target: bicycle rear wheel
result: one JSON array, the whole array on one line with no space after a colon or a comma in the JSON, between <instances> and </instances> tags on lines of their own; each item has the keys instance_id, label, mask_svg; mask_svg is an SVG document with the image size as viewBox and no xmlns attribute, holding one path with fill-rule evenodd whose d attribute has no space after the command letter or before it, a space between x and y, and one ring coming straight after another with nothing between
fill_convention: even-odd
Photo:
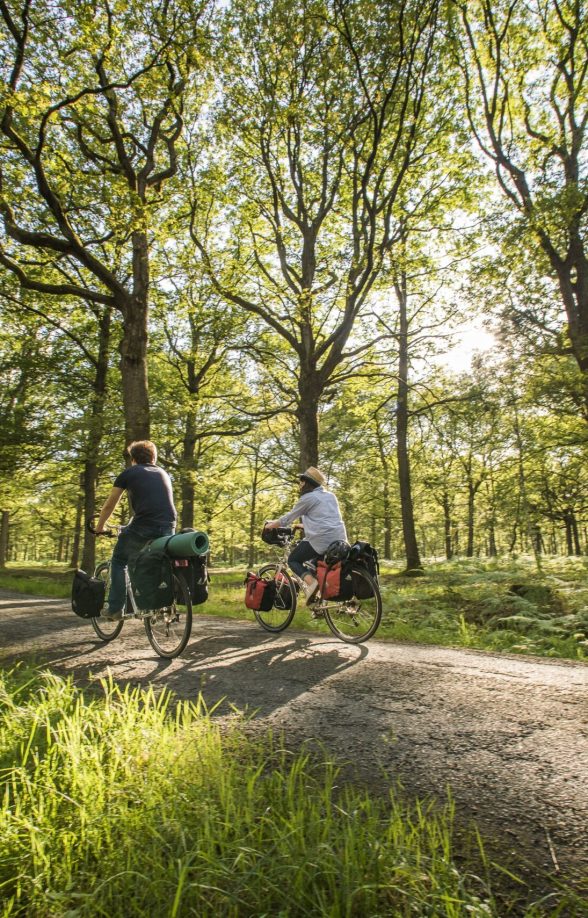
<instances>
[{"instance_id":1,"label":"bicycle rear wheel","mask_svg":"<svg viewBox=\"0 0 588 918\"><path fill-rule=\"evenodd\" d=\"M370 638L375 632L380 624L382 613L382 602L378 583L363 567L352 567L352 574L354 589L354 595L351 599L338 603L325 602L324 611L324 616L331 631L340 639L348 643L360 643Z\"/></svg>"},{"instance_id":2,"label":"bicycle rear wheel","mask_svg":"<svg viewBox=\"0 0 588 918\"><path fill-rule=\"evenodd\" d=\"M92 617L91 622L95 632L102 641L108 642L114 640L120 633L124 624L123 620L110 621L103 617ZM107 594L110 586L110 562L103 562L96 567L94 577L104 580Z\"/></svg>"},{"instance_id":3,"label":"bicycle rear wheel","mask_svg":"<svg viewBox=\"0 0 588 918\"><path fill-rule=\"evenodd\" d=\"M170 659L178 656L185 648L190 637L192 625L192 605L190 595L184 579L173 575L174 601L170 607L157 610L146 614L144 620L144 625L147 637L151 645L159 656Z\"/></svg>"},{"instance_id":4,"label":"bicycle rear wheel","mask_svg":"<svg viewBox=\"0 0 588 918\"><path fill-rule=\"evenodd\" d=\"M260 625L266 630L272 632L279 632L288 627L294 616L296 609L297 591L293 580L288 573L280 569L277 564L269 564L262 567L259 571L259 576L267 580L276 580L276 593L273 607L269 611L254 610L255 617ZM279 579L276 578L279 573Z\"/></svg>"}]
</instances>

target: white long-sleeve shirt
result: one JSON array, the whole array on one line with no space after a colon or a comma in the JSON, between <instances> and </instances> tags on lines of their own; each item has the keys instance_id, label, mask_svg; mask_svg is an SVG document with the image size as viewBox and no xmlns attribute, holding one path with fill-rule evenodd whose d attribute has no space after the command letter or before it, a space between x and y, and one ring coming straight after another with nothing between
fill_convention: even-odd
<instances>
[{"instance_id":1,"label":"white long-sleeve shirt","mask_svg":"<svg viewBox=\"0 0 588 918\"><path fill-rule=\"evenodd\" d=\"M278 522L281 527L288 526L297 519L300 518L304 527L304 538L308 540L315 551L320 554L324 553L331 542L338 540L347 540L346 528L342 518L336 496L321 486L301 496L291 511L279 517Z\"/></svg>"}]
</instances>

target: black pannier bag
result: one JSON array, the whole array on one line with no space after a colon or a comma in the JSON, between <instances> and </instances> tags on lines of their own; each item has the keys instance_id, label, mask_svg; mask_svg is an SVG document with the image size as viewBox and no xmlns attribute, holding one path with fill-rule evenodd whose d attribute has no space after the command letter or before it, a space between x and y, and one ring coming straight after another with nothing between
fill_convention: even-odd
<instances>
[{"instance_id":1,"label":"black pannier bag","mask_svg":"<svg viewBox=\"0 0 588 918\"><path fill-rule=\"evenodd\" d=\"M363 577L353 574L352 578L353 580L353 595L358 599L368 599L374 595L374 591L368 583Z\"/></svg>"},{"instance_id":2,"label":"black pannier bag","mask_svg":"<svg viewBox=\"0 0 588 918\"><path fill-rule=\"evenodd\" d=\"M261 538L266 544L273 545L284 545L286 538L291 538L293 533L293 529L286 527L280 527L268 529L264 527L261 534Z\"/></svg>"},{"instance_id":3,"label":"black pannier bag","mask_svg":"<svg viewBox=\"0 0 588 918\"><path fill-rule=\"evenodd\" d=\"M351 546L349 554L349 562L356 566L364 567L374 580L378 581L379 571L378 551L370 545L370 543L362 541L358 541ZM365 599L369 598L373 595L373 591L364 579L359 577L354 577L354 595L359 599Z\"/></svg>"},{"instance_id":4,"label":"black pannier bag","mask_svg":"<svg viewBox=\"0 0 588 918\"><path fill-rule=\"evenodd\" d=\"M141 611L154 610L171 606L174 600L173 577L173 572L170 558L164 549L150 550L149 542L140 552L130 559L128 567L134 596L138 607Z\"/></svg>"},{"instance_id":5,"label":"black pannier bag","mask_svg":"<svg viewBox=\"0 0 588 918\"><path fill-rule=\"evenodd\" d=\"M97 617L101 614L105 599L105 581L91 576L82 570L76 570L73 578L71 599L73 612L80 617L85 619Z\"/></svg>"},{"instance_id":6,"label":"black pannier bag","mask_svg":"<svg viewBox=\"0 0 588 918\"><path fill-rule=\"evenodd\" d=\"M208 586L210 580L207 563L209 558L209 554L205 555L200 555L181 560L175 565L182 568L182 574L191 598L192 605L198 605L207 601L209 593ZM185 527L180 530L180 534L188 533L196 531L191 527Z\"/></svg>"},{"instance_id":7,"label":"black pannier bag","mask_svg":"<svg viewBox=\"0 0 588 918\"><path fill-rule=\"evenodd\" d=\"M363 541L357 541L351 546L348 557L348 560L354 564L359 564L367 568L368 572L373 578L377 580L379 576L379 567L378 554L377 550L370 545L370 543Z\"/></svg>"},{"instance_id":8,"label":"black pannier bag","mask_svg":"<svg viewBox=\"0 0 588 918\"><path fill-rule=\"evenodd\" d=\"M190 594L192 605L198 605L207 601L209 594L208 585L210 580L206 560L206 556L197 556L188 559L188 565L182 569L182 574L184 578Z\"/></svg>"},{"instance_id":9,"label":"black pannier bag","mask_svg":"<svg viewBox=\"0 0 588 918\"><path fill-rule=\"evenodd\" d=\"M292 595L288 579L279 571L274 578L276 589L274 601L274 605L279 609L288 610L292 607Z\"/></svg>"}]
</instances>

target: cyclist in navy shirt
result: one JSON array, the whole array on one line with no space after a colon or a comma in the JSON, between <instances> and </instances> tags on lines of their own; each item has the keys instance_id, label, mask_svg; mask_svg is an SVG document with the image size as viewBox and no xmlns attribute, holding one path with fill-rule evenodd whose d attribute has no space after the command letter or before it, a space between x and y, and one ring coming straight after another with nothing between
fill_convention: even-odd
<instances>
[{"instance_id":1,"label":"cyclist in navy shirt","mask_svg":"<svg viewBox=\"0 0 588 918\"><path fill-rule=\"evenodd\" d=\"M108 600L108 618L114 620L122 618L126 597L125 572L130 556L137 553L149 539L174 534L177 514L174 504L171 481L167 473L156 465L157 449L151 441L135 441L126 449L131 458L131 465L119 474L108 497L101 510L95 531L101 533L125 491L129 494L134 515L129 524L121 531L113 552L111 568L111 585Z\"/></svg>"}]
</instances>

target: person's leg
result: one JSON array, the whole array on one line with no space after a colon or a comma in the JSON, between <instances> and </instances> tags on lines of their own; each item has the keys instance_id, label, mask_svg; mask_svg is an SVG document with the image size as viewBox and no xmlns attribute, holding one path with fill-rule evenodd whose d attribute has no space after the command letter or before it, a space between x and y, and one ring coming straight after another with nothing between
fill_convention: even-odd
<instances>
[{"instance_id":1,"label":"person's leg","mask_svg":"<svg viewBox=\"0 0 588 918\"><path fill-rule=\"evenodd\" d=\"M301 540L290 554L288 560L289 567L303 580L304 591L306 598L306 603L310 604L314 598L318 588L318 582L313 572L308 569L303 562L315 561L322 556L314 550L307 540Z\"/></svg>"},{"instance_id":2,"label":"person's leg","mask_svg":"<svg viewBox=\"0 0 588 918\"><path fill-rule=\"evenodd\" d=\"M130 556L140 550L147 540L128 528L121 532L114 549L111 561L111 584L108 599L108 615L114 615L120 613L124 608L126 600L126 584L125 573Z\"/></svg>"},{"instance_id":3,"label":"person's leg","mask_svg":"<svg viewBox=\"0 0 588 918\"><path fill-rule=\"evenodd\" d=\"M303 578L308 575L308 569L304 567L304 562L316 560L319 556L308 541L303 539L296 546L291 552L288 558L288 564L292 571L300 577Z\"/></svg>"}]
</instances>

